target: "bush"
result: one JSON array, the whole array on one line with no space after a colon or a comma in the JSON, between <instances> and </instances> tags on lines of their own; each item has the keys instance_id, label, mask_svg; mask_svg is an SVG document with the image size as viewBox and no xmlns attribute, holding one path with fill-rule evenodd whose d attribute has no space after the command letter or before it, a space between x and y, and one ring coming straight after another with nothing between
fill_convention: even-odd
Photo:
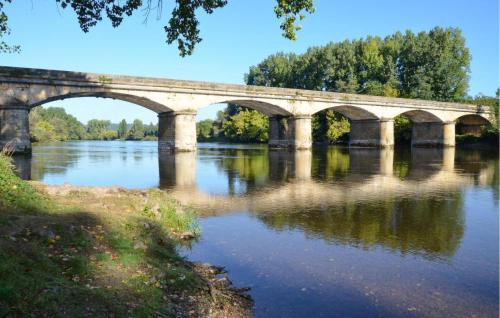
<instances>
[{"instance_id":1,"label":"bush","mask_svg":"<svg viewBox=\"0 0 500 318\"><path fill-rule=\"evenodd\" d=\"M230 141L243 142L266 142L268 139L268 132L269 124L267 116L255 110L244 109L237 114L229 118L223 125L225 137Z\"/></svg>"},{"instance_id":2,"label":"bush","mask_svg":"<svg viewBox=\"0 0 500 318\"><path fill-rule=\"evenodd\" d=\"M44 199L33 187L23 180L16 176L13 170L14 168L11 162L11 158L0 153L0 209L8 209L6 210L14 209L34 212L48 204L48 200Z\"/></svg>"}]
</instances>

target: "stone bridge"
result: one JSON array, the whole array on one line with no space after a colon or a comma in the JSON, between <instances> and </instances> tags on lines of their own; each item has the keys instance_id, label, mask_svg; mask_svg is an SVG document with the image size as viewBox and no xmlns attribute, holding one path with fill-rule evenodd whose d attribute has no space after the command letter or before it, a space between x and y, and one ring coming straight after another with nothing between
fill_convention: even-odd
<instances>
[{"instance_id":1,"label":"stone bridge","mask_svg":"<svg viewBox=\"0 0 500 318\"><path fill-rule=\"evenodd\" d=\"M464 126L482 125L494 119L490 109L475 105L338 93L318 91L251 86L127 76L0 66L0 148L8 144L17 152L27 152L31 150L28 115L32 108L52 101L78 97L99 97L123 100L142 106L157 113L159 118L159 150L192 151L196 149L196 132L195 115L200 108L219 103L232 103L257 110L269 116L269 146L307 149L311 147L311 115L326 109L332 109L348 117L351 123L350 145L384 147L391 147L394 143L394 117L403 114L413 121L412 144L418 146L440 145L441 146L455 146L455 123L459 122Z\"/></svg>"}]
</instances>

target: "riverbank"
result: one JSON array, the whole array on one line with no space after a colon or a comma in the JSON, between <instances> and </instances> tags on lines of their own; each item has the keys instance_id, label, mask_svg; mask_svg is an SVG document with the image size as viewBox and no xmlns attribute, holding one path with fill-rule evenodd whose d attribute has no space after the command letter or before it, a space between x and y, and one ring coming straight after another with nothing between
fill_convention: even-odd
<instances>
[{"instance_id":1,"label":"riverbank","mask_svg":"<svg viewBox=\"0 0 500 318\"><path fill-rule=\"evenodd\" d=\"M119 188L106 188L62 186L47 186L40 183L23 181L14 175L8 158L0 155L0 260L0 317L32 316L111 317L129 316L141 317L250 317L251 301L244 291L233 287L221 268L208 265L189 262L179 256L176 247L188 244L199 235L200 230L193 212L183 207L161 190L127 190Z\"/></svg>"}]
</instances>

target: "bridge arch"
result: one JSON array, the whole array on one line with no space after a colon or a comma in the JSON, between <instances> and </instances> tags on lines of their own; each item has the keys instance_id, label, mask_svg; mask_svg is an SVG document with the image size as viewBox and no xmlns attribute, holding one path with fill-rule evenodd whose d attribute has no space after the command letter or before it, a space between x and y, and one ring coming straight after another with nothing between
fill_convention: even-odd
<instances>
[{"instance_id":1,"label":"bridge arch","mask_svg":"<svg viewBox=\"0 0 500 318\"><path fill-rule=\"evenodd\" d=\"M408 111L404 111L397 114L393 117L402 116L404 116L411 120L414 123L435 122L443 122L443 120L435 114L431 112L423 110L412 110Z\"/></svg>"},{"instance_id":2,"label":"bridge arch","mask_svg":"<svg viewBox=\"0 0 500 318\"><path fill-rule=\"evenodd\" d=\"M400 122L401 125L395 128L399 138L395 138L396 142L411 142L411 146L422 146L426 147L431 146L455 146L455 123L439 111L429 111L420 109L416 110L414 109L400 112L393 117L404 117L408 119L409 123Z\"/></svg>"},{"instance_id":3,"label":"bridge arch","mask_svg":"<svg viewBox=\"0 0 500 318\"><path fill-rule=\"evenodd\" d=\"M267 121L269 127L259 126L255 126L253 131L255 140L261 142L267 140L272 148L273 142L277 139L286 144L287 147L293 136L294 117L292 113L281 106L264 101L255 99L241 98L235 98L227 97L223 99L219 97L210 101L216 101L204 106L197 108L198 114L205 115L204 111L212 106L219 105L228 105L224 109L224 117L228 116L231 117L237 115L240 108L249 109L258 113L259 121L262 125ZM235 140L246 141L248 136L243 135L234 127L229 126L230 134ZM226 126L220 128L221 122L215 121L217 127L217 131L224 130ZM197 136L198 139L204 140L205 138L202 132L201 138ZM280 122L286 122L285 126L278 124ZM216 129L212 129L210 134L214 133ZM229 107L231 105L237 107ZM197 134L200 132L197 129Z\"/></svg>"},{"instance_id":4,"label":"bridge arch","mask_svg":"<svg viewBox=\"0 0 500 318\"><path fill-rule=\"evenodd\" d=\"M456 135L470 135L478 137L482 135L484 126L491 124L491 121L484 117L478 114L470 114L464 115L459 117L455 119Z\"/></svg>"},{"instance_id":5,"label":"bridge arch","mask_svg":"<svg viewBox=\"0 0 500 318\"><path fill-rule=\"evenodd\" d=\"M34 101L28 106L31 108L42 105L47 103L65 99L86 97L105 98L114 99L129 102L143 107L157 113L167 112L172 110L164 105L157 102L148 98L136 95L129 94L116 92L104 91L91 91L89 92L73 92L59 95L55 95Z\"/></svg>"},{"instance_id":6,"label":"bridge arch","mask_svg":"<svg viewBox=\"0 0 500 318\"><path fill-rule=\"evenodd\" d=\"M281 105L276 104L265 101L258 100L254 99L242 99L227 98L214 101L212 101L207 105L202 106L197 109L199 109L212 106L218 104L233 104L244 107L252 109L264 114L269 117L274 116L283 116L285 117L294 115L291 112Z\"/></svg>"},{"instance_id":7,"label":"bridge arch","mask_svg":"<svg viewBox=\"0 0 500 318\"><path fill-rule=\"evenodd\" d=\"M460 123L468 125L485 125L493 123L487 118L479 114L466 114L468 115L463 115L458 117L454 120L457 124Z\"/></svg>"},{"instance_id":8,"label":"bridge arch","mask_svg":"<svg viewBox=\"0 0 500 318\"><path fill-rule=\"evenodd\" d=\"M335 105L337 106L325 107L314 112L312 115L316 114L322 111L328 110L332 110L341 114L351 120L376 120L380 118L373 113L367 110L360 107L349 105Z\"/></svg>"},{"instance_id":9,"label":"bridge arch","mask_svg":"<svg viewBox=\"0 0 500 318\"><path fill-rule=\"evenodd\" d=\"M354 105L339 104L337 105L327 105L328 107L322 107L319 111L314 112L313 116L318 116L323 112L332 111L342 116L336 116L337 126L331 131L332 126L328 125L328 120L320 117L319 124L319 128L313 135L314 141L318 143L347 143L348 141L349 145L364 146L380 146L380 118L371 111Z\"/></svg>"}]
</instances>

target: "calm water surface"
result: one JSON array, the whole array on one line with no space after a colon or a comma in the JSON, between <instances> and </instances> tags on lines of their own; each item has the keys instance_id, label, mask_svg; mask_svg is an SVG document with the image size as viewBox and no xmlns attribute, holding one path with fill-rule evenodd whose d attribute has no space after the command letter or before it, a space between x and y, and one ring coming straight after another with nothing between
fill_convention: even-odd
<instances>
[{"instance_id":1,"label":"calm water surface","mask_svg":"<svg viewBox=\"0 0 500 318\"><path fill-rule=\"evenodd\" d=\"M34 146L32 160L18 158L18 171L24 177L52 184L98 185L103 186L116 185L132 188L160 187L201 211L202 238L190 248L180 251L190 259L226 266L230 277L238 287L251 287L256 317L497 317L499 308L499 228L498 151L469 151L457 149L421 149L385 150L326 148L297 152L268 151L266 146L201 144L196 154L158 155L156 142L68 142Z\"/></svg>"}]
</instances>

